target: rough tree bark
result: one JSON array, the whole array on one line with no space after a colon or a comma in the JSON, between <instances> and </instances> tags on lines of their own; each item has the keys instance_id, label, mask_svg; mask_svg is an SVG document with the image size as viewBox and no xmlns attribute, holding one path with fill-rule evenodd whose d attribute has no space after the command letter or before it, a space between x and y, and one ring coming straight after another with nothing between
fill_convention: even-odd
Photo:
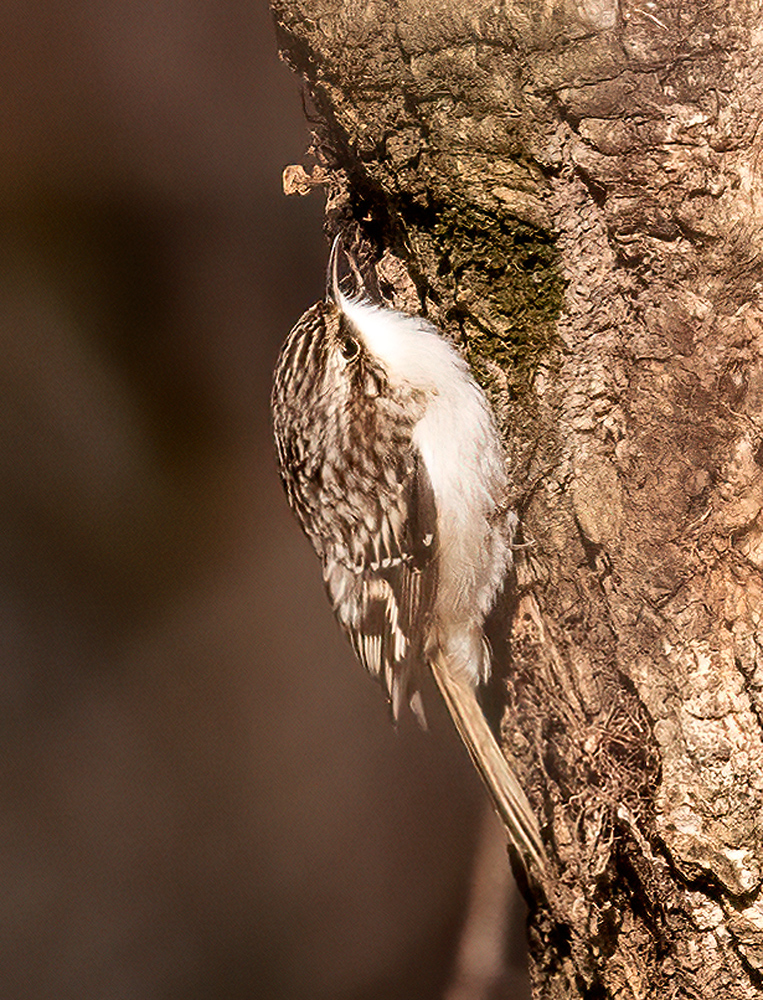
<instances>
[{"instance_id":1,"label":"rough tree bark","mask_svg":"<svg viewBox=\"0 0 763 1000\"><path fill-rule=\"evenodd\" d=\"M763 16L754 2L533 0L274 0L280 47L307 84L319 119L315 178L328 184L330 229L355 227L372 250L381 284L403 307L421 309L464 347L503 421L526 549L508 614L503 737L540 817L552 862L544 887L528 886L532 978L536 997L754 997L763 989L762 813L763 793L763 377L761 123L763 112Z\"/></svg>"}]
</instances>

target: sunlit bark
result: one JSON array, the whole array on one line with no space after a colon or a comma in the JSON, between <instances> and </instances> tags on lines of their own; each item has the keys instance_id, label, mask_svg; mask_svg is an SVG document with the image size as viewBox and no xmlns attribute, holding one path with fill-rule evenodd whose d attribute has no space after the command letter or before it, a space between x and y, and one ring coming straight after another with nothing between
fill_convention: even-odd
<instances>
[{"instance_id":1,"label":"sunlit bark","mask_svg":"<svg viewBox=\"0 0 763 1000\"><path fill-rule=\"evenodd\" d=\"M530 885L532 972L536 997L754 997L763 983L763 908L761 889L763 561L763 330L760 303L763 226L760 123L763 112L763 17L753 4L536 3L451 0L347 3L336 0L277 0L273 3L283 55L305 79L317 114L319 172L328 185L330 228L353 229L369 248L382 283L406 307L420 308L463 345L502 419L525 542L505 623L503 736L543 824L552 862L544 888Z\"/></svg>"}]
</instances>

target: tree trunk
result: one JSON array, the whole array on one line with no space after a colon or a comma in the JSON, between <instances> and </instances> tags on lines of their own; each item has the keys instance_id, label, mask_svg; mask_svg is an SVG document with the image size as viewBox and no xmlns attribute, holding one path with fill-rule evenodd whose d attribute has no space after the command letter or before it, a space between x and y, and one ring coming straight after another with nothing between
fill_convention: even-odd
<instances>
[{"instance_id":1,"label":"tree trunk","mask_svg":"<svg viewBox=\"0 0 763 1000\"><path fill-rule=\"evenodd\" d=\"M355 231L369 249L382 288L407 310L421 310L464 347L503 424L525 543L505 623L503 739L540 818L551 861L544 886L529 885L531 971L536 998L754 997L763 989L762 813L763 629L763 325L760 305L763 222L759 128L763 111L763 19L754 4L592 2L540 4L535 0L397 0L274 0L280 47L306 81L318 116L315 178L328 184L329 227Z\"/></svg>"}]
</instances>

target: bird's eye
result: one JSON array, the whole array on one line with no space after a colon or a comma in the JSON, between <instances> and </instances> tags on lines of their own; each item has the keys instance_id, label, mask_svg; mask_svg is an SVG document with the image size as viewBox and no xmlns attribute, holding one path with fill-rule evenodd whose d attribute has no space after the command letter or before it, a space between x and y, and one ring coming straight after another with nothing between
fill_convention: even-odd
<instances>
[{"instance_id":1,"label":"bird's eye","mask_svg":"<svg viewBox=\"0 0 763 1000\"><path fill-rule=\"evenodd\" d=\"M358 355L360 348L357 340L348 336L343 339L340 346L340 351L344 359L348 361L353 360Z\"/></svg>"}]
</instances>

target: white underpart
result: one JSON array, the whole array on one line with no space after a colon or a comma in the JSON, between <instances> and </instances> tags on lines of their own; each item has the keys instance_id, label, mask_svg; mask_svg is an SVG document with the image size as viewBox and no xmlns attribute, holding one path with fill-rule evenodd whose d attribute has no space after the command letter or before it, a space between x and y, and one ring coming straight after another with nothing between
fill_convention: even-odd
<instances>
[{"instance_id":1,"label":"white underpart","mask_svg":"<svg viewBox=\"0 0 763 1000\"><path fill-rule=\"evenodd\" d=\"M413 432L413 441L421 453L431 481L437 506L439 571L435 617L442 641L472 676L483 670L481 627L510 562L510 539L503 536L500 525L490 520L505 501L507 483L501 442L485 397L473 379L465 361L428 321L340 295L338 305L360 335L367 350L382 364L391 385L408 385L424 391L429 402Z\"/></svg>"}]
</instances>

